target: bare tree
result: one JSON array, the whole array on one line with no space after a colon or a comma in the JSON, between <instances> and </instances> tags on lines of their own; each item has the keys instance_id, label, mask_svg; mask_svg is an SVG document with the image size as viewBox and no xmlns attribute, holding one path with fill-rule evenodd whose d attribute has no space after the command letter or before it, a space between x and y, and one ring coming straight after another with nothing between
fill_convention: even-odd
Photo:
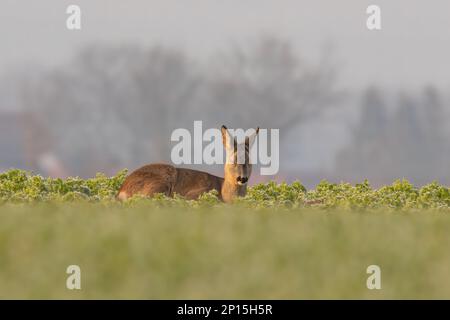
<instances>
[{"instance_id":1,"label":"bare tree","mask_svg":"<svg viewBox=\"0 0 450 320\"><path fill-rule=\"evenodd\" d=\"M215 57L214 63L221 66L216 72L196 65L181 51L155 46L147 49L133 46L112 47L90 46L76 55L72 62L51 72L45 73L36 81L30 82L23 88L23 104L37 114L44 127L49 128L54 144L53 149L74 172L83 175L91 175L98 171L111 172L125 166L134 167L148 162L170 160L170 137L173 129L181 127L191 128L194 120L203 120L212 127L225 123L233 127L251 128L256 125L269 128L281 128L283 134L297 125L318 116L335 101L338 95L335 86L335 70L325 59L314 66L299 60L288 43L274 38L266 38L248 50L236 48L227 55Z\"/></svg>"},{"instance_id":2,"label":"bare tree","mask_svg":"<svg viewBox=\"0 0 450 320\"><path fill-rule=\"evenodd\" d=\"M371 89L367 90L363 98L361 118L353 132L353 137L351 143L340 151L337 157L336 168L341 175L343 179L355 179L360 181L366 177L376 184L390 183L394 179L406 177L415 183L421 185L436 179L444 180L449 178L447 166L450 154L444 131L446 117L442 100L438 91L433 88L426 88L421 96L417 97L411 94L401 93L395 110L389 117L386 112L386 104L380 91Z\"/></svg>"},{"instance_id":3,"label":"bare tree","mask_svg":"<svg viewBox=\"0 0 450 320\"><path fill-rule=\"evenodd\" d=\"M192 65L181 52L157 47L153 47L147 50L132 46L112 48L92 46L81 52L71 64L44 76L38 83L28 86L24 93L26 105L36 111L42 121L50 128L57 143L56 149L77 172L83 172L88 175L109 163L111 167L134 166L150 161L167 160L170 155L170 133L172 129L190 120L189 111L194 102L197 87L200 82L200 76L193 73Z\"/></svg>"},{"instance_id":4,"label":"bare tree","mask_svg":"<svg viewBox=\"0 0 450 320\"><path fill-rule=\"evenodd\" d=\"M359 120L356 126L350 130L352 139L350 144L338 152L336 156L336 170L342 179L352 179L359 181L369 177L373 183L379 183L382 178L381 175L390 175L387 171L391 169L392 165L392 154L385 151L390 139L387 132L389 122L387 104L384 98L384 92L377 87L371 86L363 92L361 100L361 111Z\"/></svg>"},{"instance_id":5,"label":"bare tree","mask_svg":"<svg viewBox=\"0 0 450 320\"><path fill-rule=\"evenodd\" d=\"M327 57L323 57L316 67L299 59L288 42L272 37L266 37L249 48L236 47L228 54L222 57L216 73L210 81L212 103L216 109L210 109L210 113L219 111L222 117L231 123L245 127L253 126L257 124L270 128L280 128L285 132L298 125L321 115L326 108L334 104L341 95L336 88L336 70Z\"/></svg>"}]
</instances>

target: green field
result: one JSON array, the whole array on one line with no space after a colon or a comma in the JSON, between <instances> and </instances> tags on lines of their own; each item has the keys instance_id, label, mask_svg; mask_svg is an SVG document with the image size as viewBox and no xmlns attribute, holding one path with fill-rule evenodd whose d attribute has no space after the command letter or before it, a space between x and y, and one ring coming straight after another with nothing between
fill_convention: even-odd
<instances>
[{"instance_id":1,"label":"green field","mask_svg":"<svg viewBox=\"0 0 450 320\"><path fill-rule=\"evenodd\" d=\"M219 203L213 194L206 195L199 201L186 201L180 198L133 199L125 203L117 203L113 198L124 174L113 178L99 177L90 180L74 179L65 180L45 179L18 171L11 171L0 175L0 298L208 298L284 298L291 299L314 298L354 298L358 299L399 298L450 298L450 198L448 188L434 184L418 189L403 180L379 189L372 189L366 182L356 186L323 182L316 189L307 191L300 183L288 185L258 185L251 189L248 196L232 206ZM73 264L81 266L81 290L67 290L66 285L66 267ZM366 285L368 265L378 265L381 269L381 290L368 290Z\"/></svg>"}]
</instances>

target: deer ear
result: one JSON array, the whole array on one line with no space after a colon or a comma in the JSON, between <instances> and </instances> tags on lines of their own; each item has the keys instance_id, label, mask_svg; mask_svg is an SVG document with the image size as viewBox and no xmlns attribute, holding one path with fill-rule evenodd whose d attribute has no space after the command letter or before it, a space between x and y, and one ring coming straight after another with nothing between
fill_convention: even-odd
<instances>
[{"instance_id":1,"label":"deer ear","mask_svg":"<svg viewBox=\"0 0 450 320\"><path fill-rule=\"evenodd\" d=\"M226 126L222 125L221 129L223 145L226 149L231 148L232 144L232 139Z\"/></svg>"},{"instance_id":2,"label":"deer ear","mask_svg":"<svg viewBox=\"0 0 450 320\"><path fill-rule=\"evenodd\" d=\"M246 145L247 143L250 149L251 147L255 141L257 134L258 136L259 131L259 127L258 126L254 133L250 135L250 136L246 138Z\"/></svg>"}]
</instances>

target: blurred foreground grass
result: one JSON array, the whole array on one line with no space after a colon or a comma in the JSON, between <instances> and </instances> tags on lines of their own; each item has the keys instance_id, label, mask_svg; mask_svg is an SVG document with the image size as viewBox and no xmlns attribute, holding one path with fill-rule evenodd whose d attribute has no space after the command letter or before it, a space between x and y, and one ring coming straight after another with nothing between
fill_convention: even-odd
<instances>
[{"instance_id":1,"label":"blurred foreground grass","mask_svg":"<svg viewBox=\"0 0 450 320\"><path fill-rule=\"evenodd\" d=\"M289 299L318 298L450 298L450 215L446 212L429 210L389 212L370 212L323 210L300 208L284 210L274 209L248 209L238 206L222 206L199 208L180 207L160 208L145 204L128 207L116 204L70 203L3 204L0 209L0 298L142 298L149 299L172 298L206 299L227 298L285 298ZM366 267L373 264L381 266L382 290L368 290L366 286ZM82 289L70 291L66 287L66 267L73 264L80 265Z\"/></svg>"}]
</instances>

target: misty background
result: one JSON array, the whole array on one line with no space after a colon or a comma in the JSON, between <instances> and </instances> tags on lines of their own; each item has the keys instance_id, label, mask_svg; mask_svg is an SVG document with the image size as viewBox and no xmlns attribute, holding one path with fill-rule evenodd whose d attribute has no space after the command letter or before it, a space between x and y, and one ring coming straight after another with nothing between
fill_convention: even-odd
<instances>
[{"instance_id":1,"label":"misty background","mask_svg":"<svg viewBox=\"0 0 450 320\"><path fill-rule=\"evenodd\" d=\"M170 161L170 133L177 128L193 129L193 120L202 120L205 128L221 126L280 128L280 173L275 177L252 176L253 182L271 179L292 181L297 179L312 187L321 180L359 182L366 178L375 186L404 177L419 185L435 180L450 185L450 151L448 122L450 114L449 77L450 36L449 27L450 3L443 0L426 1L348 0L344 2L291 0L278 1L254 0L239 1L175 0L87 1L43 0L32 3L14 0L0 0L0 171L20 167L47 176L74 176L89 177L100 171L111 175L124 168L134 169L149 162ZM71 4L80 5L82 13L82 30L72 32L66 28L66 7ZM369 31L366 27L366 7L374 3L381 7L382 31ZM188 166L220 174L221 166Z\"/></svg>"}]
</instances>

